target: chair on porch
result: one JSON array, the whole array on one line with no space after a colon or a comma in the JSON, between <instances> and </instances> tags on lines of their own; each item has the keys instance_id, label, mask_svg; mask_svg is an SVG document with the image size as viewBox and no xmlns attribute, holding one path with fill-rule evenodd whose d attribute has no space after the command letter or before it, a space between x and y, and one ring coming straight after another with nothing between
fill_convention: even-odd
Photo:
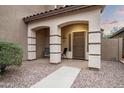
<instances>
[{"instance_id":1,"label":"chair on porch","mask_svg":"<svg viewBox=\"0 0 124 93\"><path fill-rule=\"evenodd\" d=\"M50 52L49 48L44 48L43 55L45 57L49 57L50 56Z\"/></svg>"},{"instance_id":2,"label":"chair on porch","mask_svg":"<svg viewBox=\"0 0 124 93\"><path fill-rule=\"evenodd\" d=\"M61 53L62 57L62 58L66 58L67 60L67 48L64 48L64 50L62 54Z\"/></svg>"}]
</instances>

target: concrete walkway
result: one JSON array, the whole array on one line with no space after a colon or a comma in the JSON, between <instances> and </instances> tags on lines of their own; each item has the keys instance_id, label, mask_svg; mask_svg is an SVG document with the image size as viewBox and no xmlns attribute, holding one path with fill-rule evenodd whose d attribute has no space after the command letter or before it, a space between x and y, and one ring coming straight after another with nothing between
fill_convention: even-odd
<instances>
[{"instance_id":1,"label":"concrete walkway","mask_svg":"<svg viewBox=\"0 0 124 93\"><path fill-rule=\"evenodd\" d=\"M31 86L31 88L70 88L76 78L80 71L80 70L81 69L72 67L66 66L64 66L60 68L51 74L49 75L45 78L35 84L36 85Z\"/></svg>"}]
</instances>

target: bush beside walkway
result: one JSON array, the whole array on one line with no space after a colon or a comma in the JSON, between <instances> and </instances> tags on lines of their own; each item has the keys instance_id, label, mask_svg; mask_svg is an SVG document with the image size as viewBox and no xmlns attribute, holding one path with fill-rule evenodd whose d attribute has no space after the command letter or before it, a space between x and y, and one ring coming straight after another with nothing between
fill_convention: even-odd
<instances>
[{"instance_id":1,"label":"bush beside walkway","mask_svg":"<svg viewBox=\"0 0 124 93\"><path fill-rule=\"evenodd\" d=\"M15 65L21 65L22 61L22 51L21 47L17 44L6 42L1 42L0 40L0 72L3 72L5 70L6 66Z\"/></svg>"}]
</instances>

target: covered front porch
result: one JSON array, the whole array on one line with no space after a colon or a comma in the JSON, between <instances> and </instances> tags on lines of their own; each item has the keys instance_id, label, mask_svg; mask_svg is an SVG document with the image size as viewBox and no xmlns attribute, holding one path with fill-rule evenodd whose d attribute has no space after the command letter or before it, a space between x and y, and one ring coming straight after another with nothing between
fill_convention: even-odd
<instances>
[{"instance_id":1,"label":"covered front porch","mask_svg":"<svg viewBox=\"0 0 124 93\"><path fill-rule=\"evenodd\" d=\"M88 60L88 67L92 68L96 68L100 69L101 65L101 40L100 21L100 14L102 7L103 6L86 6L88 7L82 6L69 6L67 9L67 7L60 9L58 14L55 14L54 15L54 11L58 12L57 11L59 10L55 10L52 12L48 12L49 15L52 13L53 13L53 15L50 17L48 15L48 19L47 20L46 15L44 19L44 14L38 15L38 18L35 16L30 17L25 19L25 22L28 23L28 60L33 60L41 58L44 58L44 49L48 48L47 49L48 53L48 57L50 57L49 62L52 63L61 63L62 58L77 59ZM63 58L62 54L65 49L66 49L66 54ZM68 10L68 8L73 10L69 10L68 13L62 12ZM75 10L80 9L77 11ZM60 12L61 10L61 14Z\"/></svg>"},{"instance_id":2,"label":"covered front porch","mask_svg":"<svg viewBox=\"0 0 124 93\"><path fill-rule=\"evenodd\" d=\"M67 59L75 59L88 60L88 42L87 40L88 36L87 38L88 28L88 22L83 21L81 22L74 23L74 22L67 24L67 23L62 25L65 25L61 27L61 40L60 44L55 44L56 45L60 47L61 47L61 51L60 51L62 55L61 56L62 59L66 58ZM49 33L50 35L50 28L48 27L38 27L32 30L35 32L36 36L36 59L45 58L49 58L50 56L50 46L53 46L54 44L50 44L49 39L50 41ZM29 47L30 51L29 52L33 51L30 48L32 47Z\"/></svg>"}]
</instances>

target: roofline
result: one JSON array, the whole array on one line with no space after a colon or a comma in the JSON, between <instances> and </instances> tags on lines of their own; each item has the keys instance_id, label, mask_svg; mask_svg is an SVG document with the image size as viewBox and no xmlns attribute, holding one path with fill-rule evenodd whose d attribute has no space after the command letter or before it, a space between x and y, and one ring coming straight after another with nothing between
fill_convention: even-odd
<instances>
[{"instance_id":1,"label":"roofline","mask_svg":"<svg viewBox=\"0 0 124 93\"><path fill-rule=\"evenodd\" d=\"M113 38L118 35L122 33L123 31L124 33L124 27L122 27L122 28L110 36L110 38Z\"/></svg>"},{"instance_id":2,"label":"roofline","mask_svg":"<svg viewBox=\"0 0 124 93\"><path fill-rule=\"evenodd\" d=\"M26 17L23 18L24 22L27 24L33 21L45 18L57 15L62 14L69 12L70 12L81 9L85 9L91 7L99 6L104 7L101 5L71 5L69 6L61 7L57 9L57 8L53 10L46 11L44 12L38 13L34 15Z\"/></svg>"}]
</instances>

